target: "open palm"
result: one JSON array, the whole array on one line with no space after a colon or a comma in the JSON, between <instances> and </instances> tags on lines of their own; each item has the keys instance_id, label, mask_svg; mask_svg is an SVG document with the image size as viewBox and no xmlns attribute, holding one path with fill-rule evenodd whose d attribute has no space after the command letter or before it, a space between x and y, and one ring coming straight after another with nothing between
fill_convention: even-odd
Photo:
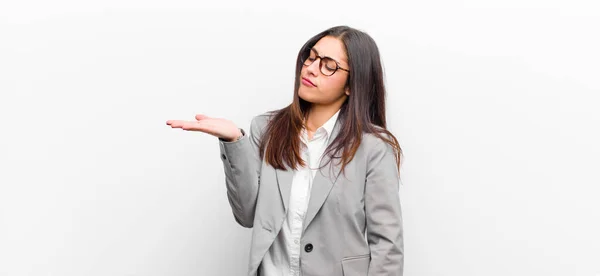
<instances>
[{"instance_id":1,"label":"open palm","mask_svg":"<svg viewBox=\"0 0 600 276\"><path fill-rule=\"evenodd\" d=\"M227 140L234 140L242 134L238 127L231 121L226 119L220 118L214 118L201 114L195 116L196 121L174 120L169 120L165 123L173 128L180 128L184 130L193 131L197 131L206 133L214 136L220 138Z\"/></svg>"}]
</instances>

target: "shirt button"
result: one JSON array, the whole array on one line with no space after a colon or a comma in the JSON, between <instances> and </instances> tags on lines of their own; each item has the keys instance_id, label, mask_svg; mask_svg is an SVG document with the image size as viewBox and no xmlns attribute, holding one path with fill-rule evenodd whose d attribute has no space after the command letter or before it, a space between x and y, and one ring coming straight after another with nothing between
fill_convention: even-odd
<instances>
[{"instance_id":1,"label":"shirt button","mask_svg":"<svg viewBox=\"0 0 600 276\"><path fill-rule=\"evenodd\" d=\"M295 244L299 244L299 241L298 240L294 240L294 242Z\"/></svg>"}]
</instances>

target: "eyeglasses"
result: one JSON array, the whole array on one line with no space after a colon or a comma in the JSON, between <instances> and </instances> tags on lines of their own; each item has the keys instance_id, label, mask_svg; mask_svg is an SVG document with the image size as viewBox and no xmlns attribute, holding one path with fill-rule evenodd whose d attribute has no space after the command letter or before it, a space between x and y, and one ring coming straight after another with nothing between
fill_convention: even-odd
<instances>
[{"instance_id":1,"label":"eyeglasses","mask_svg":"<svg viewBox=\"0 0 600 276\"><path fill-rule=\"evenodd\" d=\"M324 57L317 54L316 50L311 49L309 53L304 55L303 60L304 58L303 65L307 66L311 65L318 57L320 60L319 67L322 74L326 76L331 76L339 69L347 72L351 72L349 70L344 68L340 67L339 63L333 59L329 57Z\"/></svg>"}]
</instances>

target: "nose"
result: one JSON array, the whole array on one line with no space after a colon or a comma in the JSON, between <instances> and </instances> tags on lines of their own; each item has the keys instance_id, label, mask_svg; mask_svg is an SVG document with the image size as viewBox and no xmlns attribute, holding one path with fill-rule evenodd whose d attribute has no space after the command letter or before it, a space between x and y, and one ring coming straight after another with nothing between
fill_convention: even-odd
<instances>
[{"instance_id":1,"label":"nose","mask_svg":"<svg viewBox=\"0 0 600 276\"><path fill-rule=\"evenodd\" d=\"M320 67L320 62L321 60L318 56L314 61L313 63L308 66L307 67L307 72L312 75L314 76L318 76L319 75Z\"/></svg>"}]
</instances>

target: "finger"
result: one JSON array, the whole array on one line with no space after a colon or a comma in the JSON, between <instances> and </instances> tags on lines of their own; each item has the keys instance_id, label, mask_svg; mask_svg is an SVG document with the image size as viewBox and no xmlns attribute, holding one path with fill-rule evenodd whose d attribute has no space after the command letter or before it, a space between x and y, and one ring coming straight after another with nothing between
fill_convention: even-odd
<instances>
[{"instance_id":1,"label":"finger","mask_svg":"<svg viewBox=\"0 0 600 276\"><path fill-rule=\"evenodd\" d=\"M183 126L186 122L187 121L179 120L169 120L168 123L172 128L179 128Z\"/></svg>"},{"instance_id":2,"label":"finger","mask_svg":"<svg viewBox=\"0 0 600 276\"><path fill-rule=\"evenodd\" d=\"M210 118L210 117L203 114L198 114L195 116L196 120L200 121L198 120L206 119Z\"/></svg>"},{"instance_id":3,"label":"finger","mask_svg":"<svg viewBox=\"0 0 600 276\"><path fill-rule=\"evenodd\" d=\"M201 131L205 132L206 130L206 125L201 123L198 121L192 122L194 121L187 121L180 127L184 130L197 131Z\"/></svg>"}]
</instances>

